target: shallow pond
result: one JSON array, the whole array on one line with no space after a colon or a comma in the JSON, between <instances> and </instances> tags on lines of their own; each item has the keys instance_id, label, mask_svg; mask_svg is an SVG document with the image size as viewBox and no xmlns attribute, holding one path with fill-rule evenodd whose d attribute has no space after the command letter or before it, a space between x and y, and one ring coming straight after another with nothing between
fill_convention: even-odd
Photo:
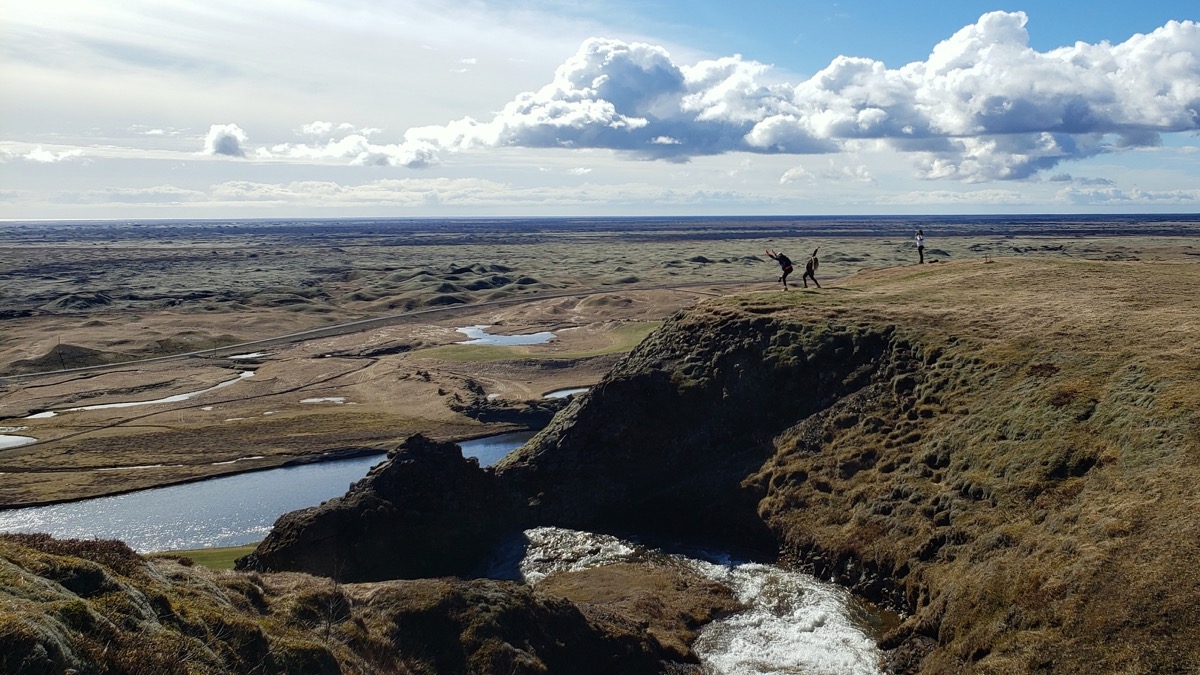
<instances>
[{"instance_id":1,"label":"shallow pond","mask_svg":"<svg viewBox=\"0 0 1200 675\"><path fill-rule=\"evenodd\" d=\"M543 398L550 399L566 398L574 395L583 393L588 391L591 387L579 387L577 388L571 388L556 390L544 394Z\"/></svg>"},{"instance_id":2,"label":"shallow pond","mask_svg":"<svg viewBox=\"0 0 1200 675\"><path fill-rule=\"evenodd\" d=\"M17 447L37 442L36 438L26 436L6 434L0 434L0 449Z\"/></svg>"},{"instance_id":3,"label":"shallow pond","mask_svg":"<svg viewBox=\"0 0 1200 675\"><path fill-rule=\"evenodd\" d=\"M522 335L494 335L487 332L488 325L476 325L455 329L467 336L468 340L459 342L456 344L475 345L498 345L505 346L543 344L548 342L555 337L554 333L548 331Z\"/></svg>"}]
</instances>

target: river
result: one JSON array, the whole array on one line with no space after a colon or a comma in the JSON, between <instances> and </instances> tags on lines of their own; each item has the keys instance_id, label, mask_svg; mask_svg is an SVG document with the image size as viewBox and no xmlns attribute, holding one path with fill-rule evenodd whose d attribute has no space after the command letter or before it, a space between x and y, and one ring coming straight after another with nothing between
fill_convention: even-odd
<instances>
[{"instance_id":1,"label":"river","mask_svg":"<svg viewBox=\"0 0 1200 675\"><path fill-rule=\"evenodd\" d=\"M279 516L344 494L350 484L364 477L369 469L386 458L382 455L369 456L251 472L125 494L46 506L0 510L0 532L46 532L58 538L121 539L139 553L244 545L263 540ZM519 432L460 442L464 455L478 458L482 466L489 466L532 436L532 432Z\"/></svg>"}]
</instances>

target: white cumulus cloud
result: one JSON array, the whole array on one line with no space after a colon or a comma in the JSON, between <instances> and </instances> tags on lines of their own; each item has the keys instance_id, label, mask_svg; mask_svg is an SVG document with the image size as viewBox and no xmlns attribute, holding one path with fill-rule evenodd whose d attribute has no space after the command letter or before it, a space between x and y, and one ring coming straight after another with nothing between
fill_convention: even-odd
<instances>
[{"instance_id":1,"label":"white cumulus cloud","mask_svg":"<svg viewBox=\"0 0 1200 675\"><path fill-rule=\"evenodd\" d=\"M235 124L212 124L206 136L203 154L207 155L237 157L243 157L245 153L242 146L248 139L244 131Z\"/></svg>"},{"instance_id":2,"label":"white cumulus cloud","mask_svg":"<svg viewBox=\"0 0 1200 675\"><path fill-rule=\"evenodd\" d=\"M83 154L82 150L76 149L67 150L57 153L43 148L40 146L22 155L23 158L29 161L41 163L54 163L72 159L81 158Z\"/></svg>"},{"instance_id":3,"label":"white cumulus cloud","mask_svg":"<svg viewBox=\"0 0 1200 675\"><path fill-rule=\"evenodd\" d=\"M654 45L590 38L557 70L552 81L536 91L520 93L489 120L464 118L439 125L409 129L401 148L418 142L428 155L422 162L434 163L439 152L498 147L561 148L604 148L650 159L685 160L691 157L731 152L803 154L840 152L859 139L873 139L912 156L919 176L977 182L1026 178L1068 160L1160 144L1160 134L1200 129L1200 23L1175 20L1148 34L1139 34L1122 43L1081 44L1040 52L1030 47L1024 12L991 12L933 47L927 59L892 70L872 59L840 57L806 81L793 86L766 83L770 66L733 56L689 65L675 63L665 49Z\"/></svg>"}]
</instances>

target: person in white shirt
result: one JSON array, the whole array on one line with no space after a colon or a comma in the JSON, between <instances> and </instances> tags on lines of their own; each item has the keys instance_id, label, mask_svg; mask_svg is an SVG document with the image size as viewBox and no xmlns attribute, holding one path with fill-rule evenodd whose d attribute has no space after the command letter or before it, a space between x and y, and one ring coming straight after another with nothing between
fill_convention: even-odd
<instances>
[{"instance_id":1,"label":"person in white shirt","mask_svg":"<svg viewBox=\"0 0 1200 675\"><path fill-rule=\"evenodd\" d=\"M919 264L924 264L924 251L925 247L924 242L924 235L922 229L918 229L915 236L919 257Z\"/></svg>"}]
</instances>

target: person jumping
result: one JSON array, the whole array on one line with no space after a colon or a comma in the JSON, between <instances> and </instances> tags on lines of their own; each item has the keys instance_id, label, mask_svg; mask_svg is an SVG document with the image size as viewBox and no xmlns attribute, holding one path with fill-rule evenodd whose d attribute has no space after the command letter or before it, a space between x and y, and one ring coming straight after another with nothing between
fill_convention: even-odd
<instances>
[{"instance_id":1,"label":"person jumping","mask_svg":"<svg viewBox=\"0 0 1200 675\"><path fill-rule=\"evenodd\" d=\"M811 278L813 282L818 288L822 288L815 278L815 271L818 269L819 263L817 256L818 247L813 252L806 263L806 269L802 279L805 288L807 288L807 280Z\"/></svg>"},{"instance_id":2,"label":"person jumping","mask_svg":"<svg viewBox=\"0 0 1200 675\"><path fill-rule=\"evenodd\" d=\"M778 280L782 283L785 290L788 288L786 278L793 270L792 260L781 252L773 252L769 249L766 249L766 254L771 258L777 261L781 268L782 273Z\"/></svg>"}]
</instances>

